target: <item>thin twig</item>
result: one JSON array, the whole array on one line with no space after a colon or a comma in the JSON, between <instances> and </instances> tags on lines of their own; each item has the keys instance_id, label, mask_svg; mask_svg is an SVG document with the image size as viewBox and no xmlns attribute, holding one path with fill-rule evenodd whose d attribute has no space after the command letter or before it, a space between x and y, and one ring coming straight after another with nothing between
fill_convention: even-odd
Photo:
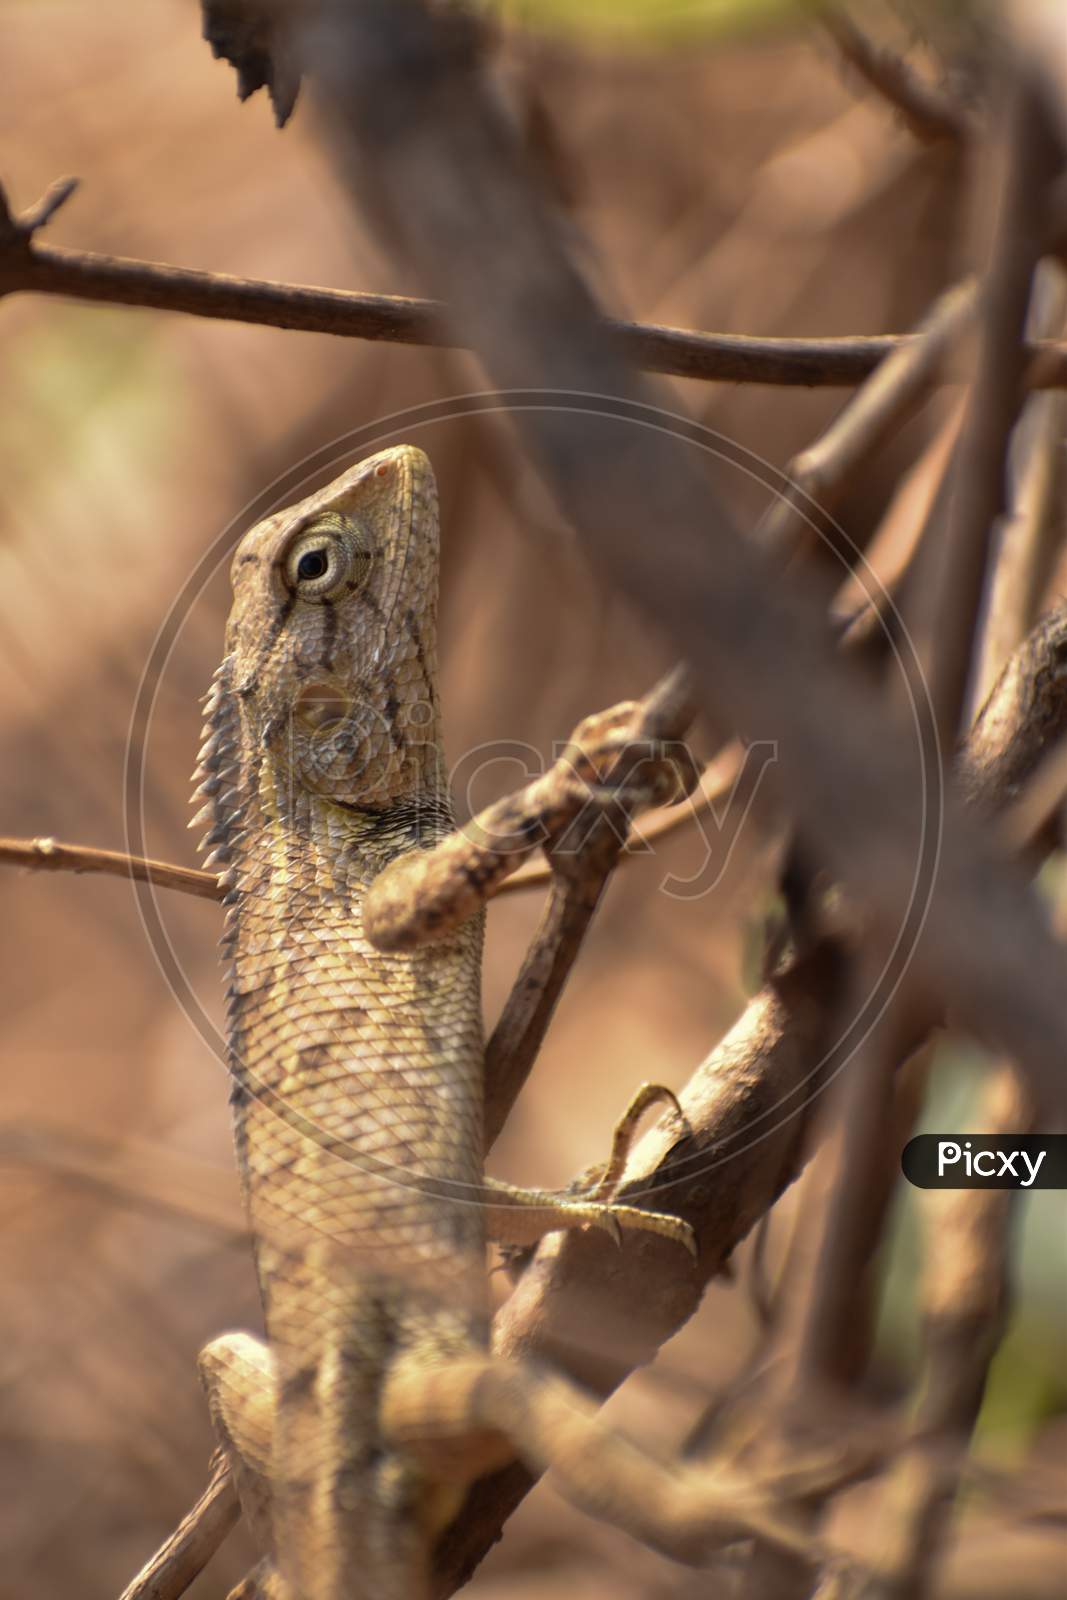
<instances>
[{"instance_id":1,"label":"thin twig","mask_svg":"<svg viewBox=\"0 0 1067 1600\"><path fill-rule=\"evenodd\" d=\"M172 889L201 898L221 900L222 893L215 874L116 851L63 843L52 838L18 839L3 837L0 841L0 864L38 871L54 871L115 876L152 884L156 887Z\"/></svg>"},{"instance_id":2,"label":"thin twig","mask_svg":"<svg viewBox=\"0 0 1067 1600\"><path fill-rule=\"evenodd\" d=\"M211 1478L203 1494L158 1551L123 1591L120 1600L179 1600L209 1561L239 1520L240 1508L228 1465L219 1451L212 1458Z\"/></svg>"},{"instance_id":3,"label":"thin twig","mask_svg":"<svg viewBox=\"0 0 1067 1600\"><path fill-rule=\"evenodd\" d=\"M445 307L433 300L338 290L255 279L29 242L16 222L18 237L13 243L0 237L0 295L28 292L160 310L285 329L420 346L458 348ZM688 330L605 318L605 326L616 336L621 354L638 368L665 375L710 381L807 387L850 387L863 382L889 354L914 342L915 335L879 335L814 339L766 338ZM1067 344L1048 342L1034 345L1035 379L1039 387L1067 387ZM959 374L945 373L942 381L959 381Z\"/></svg>"},{"instance_id":4,"label":"thin twig","mask_svg":"<svg viewBox=\"0 0 1067 1600\"><path fill-rule=\"evenodd\" d=\"M46 225L78 188L80 180L74 177L66 177L53 182L35 203L18 215L16 222L17 230L25 237L30 238Z\"/></svg>"},{"instance_id":5,"label":"thin twig","mask_svg":"<svg viewBox=\"0 0 1067 1600\"><path fill-rule=\"evenodd\" d=\"M946 141L962 143L974 134L974 125L964 108L943 91L926 81L903 59L887 47L875 43L838 4L817 0L814 9L819 21L829 34L843 57L893 108L916 137L926 143Z\"/></svg>"}]
</instances>

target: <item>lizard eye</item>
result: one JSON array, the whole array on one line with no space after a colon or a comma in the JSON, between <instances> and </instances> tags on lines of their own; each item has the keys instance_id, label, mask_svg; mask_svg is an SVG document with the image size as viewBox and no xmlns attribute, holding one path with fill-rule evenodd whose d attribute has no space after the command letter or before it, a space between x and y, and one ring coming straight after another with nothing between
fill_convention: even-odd
<instances>
[{"instance_id":1,"label":"lizard eye","mask_svg":"<svg viewBox=\"0 0 1067 1600\"><path fill-rule=\"evenodd\" d=\"M296 563L296 576L299 581L311 580L321 577L328 571L329 559L326 551L322 549L312 549L304 552Z\"/></svg>"},{"instance_id":2,"label":"lizard eye","mask_svg":"<svg viewBox=\"0 0 1067 1600\"><path fill-rule=\"evenodd\" d=\"M345 591L352 592L362 586L370 572L372 555L361 529L351 521L341 526L320 526L299 536L290 547L283 562L287 587L303 599L314 600L334 597Z\"/></svg>"}]
</instances>

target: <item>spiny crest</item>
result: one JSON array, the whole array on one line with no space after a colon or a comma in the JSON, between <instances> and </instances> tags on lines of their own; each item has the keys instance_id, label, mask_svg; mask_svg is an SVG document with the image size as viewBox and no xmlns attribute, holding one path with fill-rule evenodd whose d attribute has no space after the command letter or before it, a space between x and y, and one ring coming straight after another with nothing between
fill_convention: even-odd
<instances>
[{"instance_id":1,"label":"spiny crest","mask_svg":"<svg viewBox=\"0 0 1067 1600\"><path fill-rule=\"evenodd\" d=\"M232 686L232 659L227 656L217 669L204 702L204 721L198 763L194 773L193 803L201 802L189 828L210 824L197 849L205 854L204 869L222 868L218 875L227 919L222 940L225 946L233 936L233 916L239 893L236 883L236 846L243 831L244 787L241 779L239 714Z\"/></svg>"}]
</instances>

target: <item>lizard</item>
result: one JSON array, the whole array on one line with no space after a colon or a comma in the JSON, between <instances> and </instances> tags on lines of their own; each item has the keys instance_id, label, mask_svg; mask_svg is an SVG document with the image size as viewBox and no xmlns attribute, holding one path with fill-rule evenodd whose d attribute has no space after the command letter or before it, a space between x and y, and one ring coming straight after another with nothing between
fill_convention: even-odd
<instances>
[{"instance_id":1,"label":"lizard","mask_svg":"<svg viewBox=\"0 0 1067 1600\"><path fill-rule=\"evenodd\" d=\"M419 448L400 444L349 469L325 489L255 525L235 548L225 654L207 697L196 792L207 854L224 890L228 1044L235 1143L264 1311L266 1344L245 1333L222 1334L201 1352L200 1369L213 1421L262 1561L240 1592L283 1600L420 1600L429 1593L431 1549L475 1478L519 1453L536 1471L552 1466L562 1489L585 1507L686 1560L753 1529L808 1555L811 1546L759 1498L697 1470L663 1465L599 1423L593 1403L565 1379L490 1356L485 1251L487 1233L517 1246L559 1227L645 1228L695 1248L682 1219L614 1203L604 1182L584 1194L519 1190L487 1181L483 1168L483 1045L479 980L485 902L495 884L534 849L573 828L596 780L624 746L633 708L625 704L580 725L563 762L457 831L445 777L436 665L439 514L432 465ZM632 810L685 790L676 768L653 760L624 778Z\"/></svg>"}]
</instances>

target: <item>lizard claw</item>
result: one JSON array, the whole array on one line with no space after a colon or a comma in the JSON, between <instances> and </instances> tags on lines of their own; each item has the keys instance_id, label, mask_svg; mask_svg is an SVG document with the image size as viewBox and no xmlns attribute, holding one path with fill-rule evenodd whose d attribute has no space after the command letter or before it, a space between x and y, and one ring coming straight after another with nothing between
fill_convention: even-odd
<instances>
[{"instance_id":1,"label":"lizard claw","mask_svg":"<svg viewBox=\"0 0 1067 1600\"><path fill-rule=\"evenodd\" d=\"M578 1208L588 1213L588 1222L611 1234L617 1245L622 1246L624 1230L649 1232L674 1241L683 1246L695 1260L698 1256L696 1237L691 1226L682 1219L668 1214L649 1211L630 1205L611 1203L585 1205Z\"/></svg>"}]
</instances>

